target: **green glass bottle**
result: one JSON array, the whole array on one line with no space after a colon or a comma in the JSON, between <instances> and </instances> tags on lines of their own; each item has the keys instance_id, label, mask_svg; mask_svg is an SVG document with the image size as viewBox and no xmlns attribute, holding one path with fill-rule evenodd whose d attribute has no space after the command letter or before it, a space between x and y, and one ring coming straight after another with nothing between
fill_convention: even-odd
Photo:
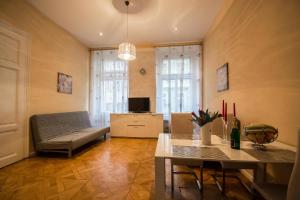
<instances>
[{"instance_id":1,"label":"green glass bottle","mask_svg":"<svg viewBox=\"0 0 300 200\"><path fill-rule=\"evenodd\" d=\"M240 135L239 122L235 117L233 120L233 127L231 133L231 148L236 149L240 149Z\"/></svg>"}]
</instances>

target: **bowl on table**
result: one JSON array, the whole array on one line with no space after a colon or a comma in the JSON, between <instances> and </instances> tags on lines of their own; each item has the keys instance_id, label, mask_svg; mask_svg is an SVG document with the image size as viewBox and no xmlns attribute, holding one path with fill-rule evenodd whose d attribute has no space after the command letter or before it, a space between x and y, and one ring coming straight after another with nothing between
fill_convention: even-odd
<instances>
[{"instance_id":1,"label":"bowl on table","mask_svg":"<svg viewBox=\"0 0 300 200\"><path fill-rule=\"evenodd\" d=\"M253 147L257 149L264 150L265 150L266 147L263 145L266 144L271 143L275 141L278 137L278 129L277 129L272 126L264 124L252 124L244 127L244 132L246 136L249 140L253 142Z\"/></svg>"}]
</instances>

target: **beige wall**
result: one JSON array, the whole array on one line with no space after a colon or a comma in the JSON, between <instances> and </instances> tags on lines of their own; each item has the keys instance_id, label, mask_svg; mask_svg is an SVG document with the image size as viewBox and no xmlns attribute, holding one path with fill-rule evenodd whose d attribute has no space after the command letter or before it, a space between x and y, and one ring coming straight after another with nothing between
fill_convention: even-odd
<instances>
[{"instance_id":1,"label":"beige wall","mask_svg":"<svg viewBox=\"0 0 300 200\"><path fill-rule=\"evenodd\" d=\"M227 13L214 30L207 35L204 40L204 99L204 106L214 110L221 110L221 103L224 98L229 104L230 112L232 108L232 102L236 102L237 106L237 114L243 123L256 122L269 124L279 128L279 140L287 144L296 145L296 137L297 131L300 127L300 62L299 58L300 54L300 1L294 0L274 0L270 1L250 0L235 0L232 4ZM216 69L227 62L229 63L229 91L219 92L216 91Z\"/></svg>"},{"instance_id":2,"label":"beige wall","mask_svg":"<svg viewBox=\"0 0 300 200\"><path fill-rule=\"evenodd\" d=\"M156 87L155 54L155 49L153 48L138 48L137 51L137 59L134 60L129 62L129 96L132 97L150 97L151 108L151 112L155 112L156 110ZM146 70L146 74L144 75L140 74L140 72L139 72L142 67Z\"/></svg>"},{"instance_id":3,"label":"beige wall","mask_svg":"<svg viewBox=\"0 0 300 200\"><path fill-rule=\"evenodd\" d=\"M89 53L87 48L75 39L68 33L44 16L29 4L25 1L19 0L2 0L0 3L0 22L8 24L29 34L31 38L31 52L29 71L29 75L30 111L30 115L40 113L47 113L71 111L83 110L87 110L88 100L89 65ZM57 72L62 72L73 76L73 95L57 93L56 87L57 85Z\"/></svg>"},{"instance_id":4,"label":"beige wall","mask_svg":"<svg viewBox=\"0 0 300 200\"><path fill-rule=\"evenodd\" d=\"M69 111L88 110L89 65L89 55L88 48L83 45L75 39L68 33L44 16L29 4L25 1L19 0L0 0L0 23L4 23L17 29L26 32L30 37L29 80L29 115L44 113L64 112ZM73 95L57 93L57 72L62 72L71 75L73 79ZM30 152L34 151L31 143L30 145Z\"/></svg>"}]
</instances>

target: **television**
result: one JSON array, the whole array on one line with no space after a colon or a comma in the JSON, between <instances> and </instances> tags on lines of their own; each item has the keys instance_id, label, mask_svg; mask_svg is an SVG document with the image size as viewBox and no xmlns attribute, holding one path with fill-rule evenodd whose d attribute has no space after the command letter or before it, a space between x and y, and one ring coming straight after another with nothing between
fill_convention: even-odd
<instances>
[{"instance_id":1,"label":"television","mask_svg":"<svg viewBox=\"0 0 300 200\"><path fill-rule=\"evenodd\" d=\"M131 97L129 98L128 99L128 111L131 112L141 113L144 112L150 112L150 101L149 97Z\"/></svg>"}]
</instances>

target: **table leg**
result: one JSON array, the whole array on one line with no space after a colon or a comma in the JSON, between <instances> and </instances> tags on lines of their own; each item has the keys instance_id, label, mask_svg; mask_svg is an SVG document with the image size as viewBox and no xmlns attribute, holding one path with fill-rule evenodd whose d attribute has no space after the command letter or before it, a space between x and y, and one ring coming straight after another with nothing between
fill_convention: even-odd
<instances>
[{"instance_id":1,"label":"table leg","mask_svg":"<svg viewBox=\"0 0 300 200\"><path fill-rule=\"evenodd\" d=\"M161 200L165 199L165 161L164 157L155 157L155 199L157 200Z\"/></svg>"},{"instance_id":2,"label":"table leg","mask_svg":"<svg viewBox=\"0 0 300 200\"><path fill-rule=\"evenodd\" d=\"M260 184L265 182L266 170L266 164L264 163L259 163L258 162L257 167L254 173L254 182L256 183L260 183Z\"/></svg>"}]
</instances>

